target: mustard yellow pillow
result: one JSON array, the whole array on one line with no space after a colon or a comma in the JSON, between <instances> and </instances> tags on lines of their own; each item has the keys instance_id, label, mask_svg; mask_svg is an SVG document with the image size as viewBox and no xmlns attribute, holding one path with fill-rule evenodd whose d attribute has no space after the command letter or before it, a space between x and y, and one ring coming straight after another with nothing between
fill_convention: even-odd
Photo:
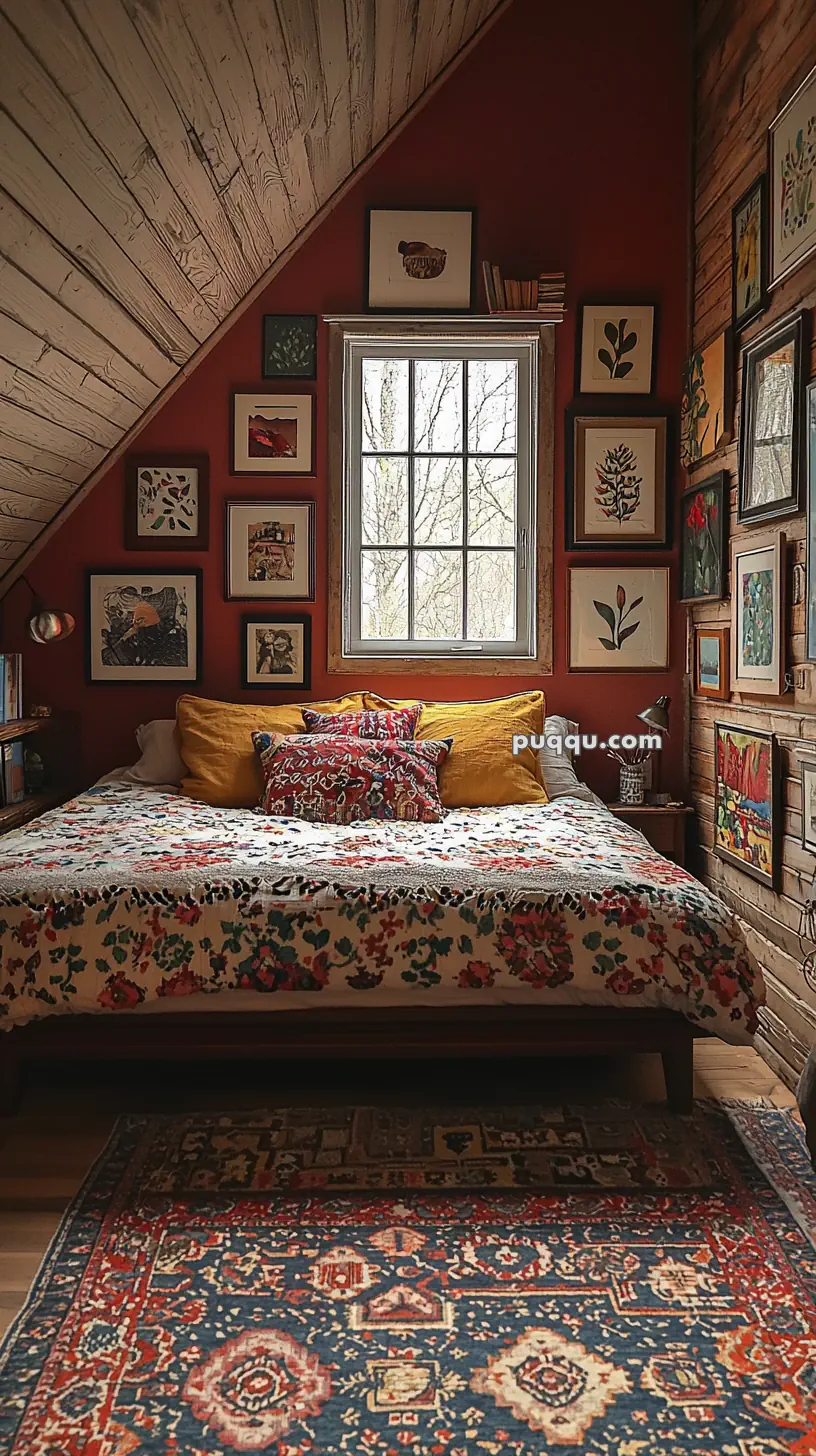
<instances>
[{"instance_id":1,"label":"mustard yellow pillow","mask_svg":"<svg viewBox=\"0 0 816 1456\"><path fill-rule=\"evenodd\" d=\"M448 808L490 806L549 801L539 778L537 754L532 748L526 748L515 757L512 753L513 734L542 735L546 703L542 691L530 692L485 701L424 703L415 734L417 739L453 737L453 749L440 770L440 791L443 805ZM417 700L386 700L367 692L365 707L372 708L385 704L393 708L408 706Z\"/></svg>"},{"instance_id":2,"label":"mustard yellow pillow","mask_svg":"<svg viewBox=\"0 0 816 1456\"><path fill-rule=\"evenodd\" d=\"M182 780L181 793L219 808L251 808L259 803L263 785L263 777L251 736L255 730L291 734L303 731L302 704L271 705L233 704L184 695L177 700L177 718L182 754L190 775ZM331 713L361 710L364 706L364 693L350 693L333 702L308 704L319 711Z\"/></svg>"}]
</instances>

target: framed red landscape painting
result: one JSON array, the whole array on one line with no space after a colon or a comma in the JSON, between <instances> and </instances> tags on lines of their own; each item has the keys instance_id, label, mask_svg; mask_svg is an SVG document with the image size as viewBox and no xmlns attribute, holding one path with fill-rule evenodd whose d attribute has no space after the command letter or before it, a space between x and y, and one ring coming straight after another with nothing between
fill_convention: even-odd
<instances>
[{"instance_id":1,"label":"framed red landscape painting","mask_svg":"<svg viewBox=\"0 0 816 1456\"><path fill-rule=\"evenodd\" d=\"M717 722L714 726L715 744L715 854L774 890L777 884L779 821L779 749L773 734L739 728Z\"/></svg>"}]
</instances>

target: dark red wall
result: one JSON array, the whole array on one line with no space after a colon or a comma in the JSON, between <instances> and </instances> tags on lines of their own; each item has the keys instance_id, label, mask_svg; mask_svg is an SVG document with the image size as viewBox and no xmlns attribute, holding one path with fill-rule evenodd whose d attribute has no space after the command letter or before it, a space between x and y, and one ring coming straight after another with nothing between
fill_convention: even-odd
<instances>
[{"instance_id":1,"label":"dark red wall","mask_svg":"<svg viewBox=\"0 0 816 1456\"><path fill-rule=\"evenodd\" d=\"M563 449L563 413L573 394L575 305L582 296L609 291L657 300L659 307L657 398L676 411L686 332L690 8L684 0L631 0L624 6L589 0L555 7L538 0L518 0L441 90L143 431L138 449L209 451L211 466L211 547L207 554L127 553L123 544L123 463L116 464L30 567L32 584L78 616L74 637L51 648L25 646L25 700L82 710L86 779L133 758L133 728L150 717L173 715L177 687L88 686L84 677L84 570L89 567L203 566L205 575L202 695L233 700L261 696L242 693L239 619L247 604L223 601L223 500L230 497L317 498L317 598L313 606L313 697L364 684L398 695L465 698L530 687L530 678L399 676L330 677L326 670L326 351L322 336L317 395L317 478L230 477L230 390L258 386L262 313L362 311L365 210L367 205L476 207L478 256L499 260L510 277L561 267L567 274L567 322L557 329L557 408L555 486L555 672L542 682L550 709L577 718L588 732L634 731L636 711L668 691L675 705L674 734L663 764L664 786L682 786L683 608L674 608L671 670L667 675L568 675L566 671ZM20 617L28 594L17 585L6 602L5 647L24 646ZM584 759L585 776L601 790L615 785L613 767L597 753ZM675 553L630 555L628 564L676 563ZM601 561L587 553L575 553L574 565Z\"/></svg>"}]
</instances>

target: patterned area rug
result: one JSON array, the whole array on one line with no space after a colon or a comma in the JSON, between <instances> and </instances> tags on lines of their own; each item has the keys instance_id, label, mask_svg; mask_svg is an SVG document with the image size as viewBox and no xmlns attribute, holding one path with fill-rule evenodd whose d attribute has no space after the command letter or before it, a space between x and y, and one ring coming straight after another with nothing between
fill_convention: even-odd
<instances>
[{"instance_id":1,"label":"patterned area rug","mask_svg":"<svg viewBox=\"0 0 816 1456\"><path fill-rule=\"evenodd\" d=\"M238 1451L293 1456L533 1456L554 1450L575 1456L801 1456L816 1449L816 1188L799 1131L791 1116L771 1108L699 1104L693 1124L705 1149L713 1149L723 1186L714 1191L589 1189L548 1194L500 1188L491 1194L438 1193L247 1197L235 1191L237 1142L247 1128L253 1167L258 1155L258 1124L241 1118L205 1122L125 1118L60 1228L25 1309L0 1351L0 1453L4 1456L208 1456ZM192 1131L214 1159L216 1131L236 1134L224 1143L224 1169L196 1160ZM202 1165L223 1191L189 1198L186 1190ZM172 1192L154 1192L171 1175Z\"/></svg>"}]
</instances>

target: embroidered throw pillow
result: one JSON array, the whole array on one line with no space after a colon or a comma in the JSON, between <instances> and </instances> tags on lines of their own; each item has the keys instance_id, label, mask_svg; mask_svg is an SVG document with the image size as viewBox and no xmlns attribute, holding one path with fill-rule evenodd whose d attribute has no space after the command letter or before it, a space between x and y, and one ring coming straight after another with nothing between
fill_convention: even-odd
<instances>
[{"instance_id":1,"label":"embroidered throw pillow","mask_svg":"<svg viewBox=\"0 0 816 1456\"><path fill-rule=\"evenodd\" d=\"M438 770L450 751L452 740L420 740L368 739L351 735L309 734L287 735L255 731L253 741L260 760L265 785L259 811L269 815L300 818L314 822L348 824L368 819L437 822L444 817L438 786Z\"/></svg>"},{"instance_id":2,"label":"embroidered throw pillow","mask_svg":"<svg viewBox=\"0 0 816 1456\"><path fill-rule=\"evenodd\" d=\"M412 740L415 736L416 727L422 705L418 703L409 707L396 709L353 711L329 714L304 707L302 713L306 732L312 734L352 735L367 739L385 739Z\"/></svg>"}]
</instances>

